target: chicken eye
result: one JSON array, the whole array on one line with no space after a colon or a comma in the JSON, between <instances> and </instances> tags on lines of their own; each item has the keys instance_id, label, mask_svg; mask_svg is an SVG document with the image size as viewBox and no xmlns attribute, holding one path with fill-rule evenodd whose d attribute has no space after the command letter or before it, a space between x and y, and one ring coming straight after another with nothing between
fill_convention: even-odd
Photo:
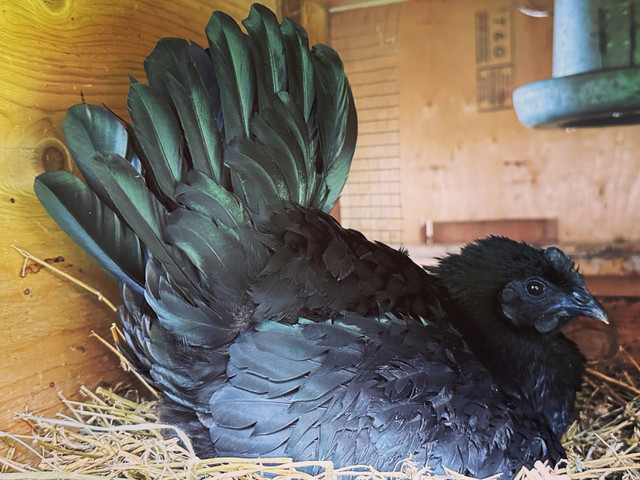
<instances>
[{"instance_id":1,"label":"chicken eye","mask_svg":"<svg viewBox=\"0 0 640 480\"><path fill-rule=\"evenodd\" d=\"M545 285L540 281L538 280L531 280L526 283L526 290L529 295L534 296L539 296L543 294L545 289Z\"/></svg>"}]
</instances>

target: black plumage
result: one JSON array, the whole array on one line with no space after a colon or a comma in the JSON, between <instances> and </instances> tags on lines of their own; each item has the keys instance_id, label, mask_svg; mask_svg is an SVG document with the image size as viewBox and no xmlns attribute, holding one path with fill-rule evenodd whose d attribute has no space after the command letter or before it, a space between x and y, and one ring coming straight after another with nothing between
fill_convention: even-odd
<instances>
[{"instance_id":1,"label":"black plumage","mask_svg":"<svg viewBox=\"0 0 640 480\"><path fill-rule=\"evenodd\" d=\"M269 10L256 4L245 21L246 35L227 15L215 11L207 27L209 49L178 39L162 39L145 62L148 84L133 81L128 98L131 122L123 124L104 107L81 104L70 108L63 127L69 148L87 184L64 172L47 172L37 177L34 188L42 204L63 229L123 287L120 314L126 341L119 346L135 368L164 394L163 417L185 429L201 454L269 456L333 460L338 465L365 463L386 470L408 457L441 473L445 468L476 476L503 472L508 476L539 459L558 460L564 454L558 438L568 425L584 362L579 350L559 332L572 317L585 315L606 321L606 314L588 292L572 263L557 249L542 250L496 236L481 240L442 260L429 272L412 262L407 255L343 227L328 214L345 183L356 141L356 118L353 97L336 52L320 44L309 50L305 31L289 19L280 24Z\"/></svg>"}]
</instances>

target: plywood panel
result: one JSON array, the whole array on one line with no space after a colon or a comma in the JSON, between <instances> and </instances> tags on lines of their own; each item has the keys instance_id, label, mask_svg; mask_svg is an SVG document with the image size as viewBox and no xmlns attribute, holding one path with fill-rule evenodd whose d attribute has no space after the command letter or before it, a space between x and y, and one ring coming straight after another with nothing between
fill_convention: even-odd
<instances>
[{"instance_id":1,"label":"plywood panel","mask_svg":"<svg viewBox=\"0 0 640 480\"><path fill-rule=\"evenodd\" d=\"M120 115L126 115L126 96L129 74L144 80L142 62L159 38L178 35L205 44L204 28L213 9L222 8L239 20L247 16L250 0L160 2L147 0L129 1L50 0L46 1L3 0L0 12L0 170L0 321L2 331L0 346L0 429L13 428L13 414L26 408L45 412L58 408L57 391L71 397L83 382L92 388L99 381L115 382L122 378L117 360L89 335L93 328L107 338L109 325L116 320L115 315L91 296L65 280L32 266L21 277L22 259L8 244L16 244L43 258L57 258L56 266L101 290L114 301L119 297L116 287L50 220L32 193L33 178L47 167L74 170L62 141L61 125L66 109L84 98L87 102L107 105ZM275 9L276 1L263 2Z\"/></svg>"}]
</instances>

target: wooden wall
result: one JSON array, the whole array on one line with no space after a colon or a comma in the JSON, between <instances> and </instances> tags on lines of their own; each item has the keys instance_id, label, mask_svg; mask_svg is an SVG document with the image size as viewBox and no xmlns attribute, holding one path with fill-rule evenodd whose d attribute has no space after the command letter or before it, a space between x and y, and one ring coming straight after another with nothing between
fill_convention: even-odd
<instances>
[{"instance_id":1,"label":"wooden wall","mask_svg":"<svg viewBox=\"0 0 640 480\"><path fill-rule=\"evenodd\" d=\"M117 302L118 292L114 285L58 228L40 206L32 191L33 178L48 167L75 171L63 142L61 124L67 108L82 101L107 105L120 115L126 115L126 96L129 74L144 80L142 62L159 38L178 35L205 45L204 28L213 9L222 9L238 19L246 18L250 0L158 1L32 0L3 0L0 12L0 373L0 429L15 428L13 414L26 408L47 413L59 408L57 392L73 397L81 383L93 388L99 381L116 382L123 378L117 359L89 335L92 328L108 339L108 326L117 319L113 313L89 294L67 281L29 262L25 277L20 276L24 259L8 245L15 244L42 258L48 259L64 271L92 285ZM273 9L278 7L276 0L269 0L264 3Z\"/></svg>"},{"instance_id":2,"label":"wooden wall","mask_svg":"<svg viewBox=\"0 0 640 480\"><path fill-rule=\"evenodd\" d=\"M362 135L343 205L343 221L360 229L373 238L392 239L400 217L401 242L409 244L421 241L421 224L426 220L470 220L536 218L557 218L559 242L609 242L621 239L640 241L640 126L576 130L531 130L520 125L507 101L502 109L489 101L490 89L481 89L489 75L484 67L496 59L478 57L478 43L487 40L478 35L477 13L507 10L511 24L509 40L503 44L507 67L495 72L498 78L490 87L516 86L551 76L552 18L532 18L512 9L510 0L412 0L406 2L331 14L332 38L365 35L377 39L377 49L369 46L369 56L357 58L360 46L352 42L334 45L346 60L348 74L358 83L365 72L377 71L386 62L395 61L397 73L387 95L373 98L356 84L356 103L362 115L370 115L370 108L396 109L398 122L393 129L398 138ZM375 164L364 140L386 146L385 157L397 162L400 172L399 201L381 188L377 176L384 178L392 165L380 158ZM366 207L344 211L346 203ZM388 196L381 204L380 196ZM394 209L379 206L394 205Z\"/></svg>"}]
</instances>

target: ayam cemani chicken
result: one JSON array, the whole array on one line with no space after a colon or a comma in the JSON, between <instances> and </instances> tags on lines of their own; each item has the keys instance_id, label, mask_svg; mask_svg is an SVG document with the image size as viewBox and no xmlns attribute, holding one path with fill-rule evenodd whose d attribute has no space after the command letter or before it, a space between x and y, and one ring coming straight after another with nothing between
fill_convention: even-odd
<instances>
[{"instance_id":1,"label":"ayam cemani chicken","mask_svg":"<svg viewBox=\"0 0 640 480\"><path fill-rule=\"evenodd\" d=\"M496 236L480 240L445 258L427 272L403 253L343 227L328 214L345 183L356 142L356 113L350 88L337 53L322 44L309 49L306 32L290 19L279 23L271 11L256 4L243 22L247 34L227 15L216 11L207 26L208 50L182 39L162 39L145 62L148 85L132 80L128 96L130 122L123 122L105 107L83 104L71 107L63 125L66 141L86 184L68 172L46 172L35 179L35 193L52 217L122 288L121 322L127 339L119 346L142 376L163 393L165 419L185 429L200 455L267 456L333 460L337 466L368 464L379 469L393 469L405 457L441 473L446 468L476 477L502 472L507 478L538 460L558 461L564 454L559 438L569 423L585 359L559 329L580 314L608 322L602 306L592 298L571 261L558 248L539 249Z\"/></svg>"}]
</instances>

